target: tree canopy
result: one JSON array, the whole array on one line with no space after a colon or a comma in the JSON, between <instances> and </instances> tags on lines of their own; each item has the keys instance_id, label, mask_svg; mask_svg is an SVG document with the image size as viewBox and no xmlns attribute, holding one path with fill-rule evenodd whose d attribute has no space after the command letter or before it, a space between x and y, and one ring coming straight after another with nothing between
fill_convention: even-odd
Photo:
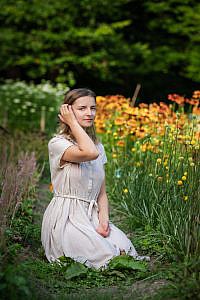
<instances>
[{"instance_id":1,"label":"tree canopy","mask_svg":"<svg viewBox=\"0 0 200 300\"><path fill-rule=\"evenodd\" d=\"M0 33L1 54L0 59L0 67L2 78L16 78L38 82L45 79L55 82L64 82L71 86L80 85L86 85L94 88L98 92L107 93L131 91L137 82L141 82L150 91L154 89L167 89L167 85L173 87L180 85L186 93L188 88L192 88L200 82L200 37L199 33L200 25L200 5L198 0L171 0L165 1L149 0L145 1L127 0L116 0L112 2L108 0L68 0L46 1L36 0L26 1L0 0L0 20L2 25Z\"/></svg>"}]
</instances>

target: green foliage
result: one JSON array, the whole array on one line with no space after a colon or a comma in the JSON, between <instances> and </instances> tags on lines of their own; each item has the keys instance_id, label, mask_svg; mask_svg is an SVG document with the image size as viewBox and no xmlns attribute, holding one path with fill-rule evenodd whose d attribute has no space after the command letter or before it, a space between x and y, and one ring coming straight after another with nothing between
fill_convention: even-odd
<instances>
[{"instance_id":1,"label":"green foliage","mask_svg":"<svg viewBox=\"0 0 200 300\"><path fill-rule=\"evenodd\" d=\"M156 232L155 229L148 225L142 230L141 228L136 229L134 225L128 220L127 221L128 225L133 231L134 229L134 236L132 239L133 243L140 254L141 253L149 253L147 254L151 257L157 256L161 259L169 259L169 253L172 253L171 252L168 246L167 240L160 232Z\"/></svg>"},{"instance_id":2,"label":"green foliage","mask_svg":"<svg viewBox=\"0 0 200 300\"><path fill-rule=\"evenodd\" d=\"M180 68L180 74L195 81L199 82L200 78L199 66L199 54L200 50L199 43L199 36L197 33L197 29L200 25L199 12L200 14L200 5L198 1L191 1L187 0L183 1L170 0L168 1L160 1L156 3L155 1L145 1L145 5L148 11L153 14L151 20L149 20L149 28L150 32L158 32L159 44L158 42L154 50L154 57L152 61L153 65L156 66L153 62L159 61L163 66L163 71L168 72L169 68L172 66ZM162 56L166 59L161 59ZM182 68L179 67L182 63ZM167 35L169 38L165 39Z\"/></svg>"},{"instance_id":3,"label":"green foliage","mask_svg":"<svg viewBox=\"0 0 200 300\"><path fill-rule=\"evenodd\" d=\"M169 276L172 281L169 285L165 286L156 293L156 295L151 296L147 296L146 300L160 300L164 299L168 300L175 299L187 300L191 299L195 299L200 300L200 263L195 258L189 262L184 262L180 264L174 263L169 267Z\"/></svg>"},{"instance_id":4,"label":"green foliage","mask_svg":"<svg viewBox=\"0 0 200 300\"><path fill-rule=\"evenodd\" d=\"M146 263L138 261L135 261L132 257L125 255L121 256L120 256L113 258L109 264L109 268L112 269L122 270L126 269L131 270L144 271L142 272L146 271Z\"/></svg>"},{"instance_id":5,"label":"green foliage","mask_svg":"<svg viewBox=\"0 0 200 300\"><path fill-rule=\"evenodd\" d=\"M199 64L199 36L198 31L200 24L199 16L200 6L197 0L178 1L174 0L164 1L155 1L117 0L111 4L110 0L82 1L52 1L45 2L36 0L31 2L22 0L16 2L1 0L0 20L3 25L1 29L0 38L1 48L0 69L4 77L40 81L44 78L56 82L63 82L72 87L77 83L100 87L104 84L108 89L109 93L113 92L113 86L117 89L126 87L126 93L137 80L144 81L145 87L151 89L152 81L158 86L168 88L163 79L170 81L173 75L177 80L188 79L187 83L200 81ZM147 77L151 76L151 83L145 82Z\"/></svg>"},{"instance_id":6,"label":"green foliage","mask_svg":"<svg viewBox=\"0 0 200 300\"><path fill-rule=\"evenodd\" d=\"M84 265L80 263L75 263L77 264L73 264L66 270L65 275L64 275L67 280L69 280L76 277L82 277L86 275L88 270Z\"/></svg>"},{"instance_id":7,"label":"green foliage","mask_svg":"<svg viewBox=\"0 0 200 300\"><path fill-rule=\"evenodd\" d=\"M17 6L6 2L2 3L2 12L0 16L1 21L6 20L6 25L3 29L0 38L1 42L6 44L2 52L2 70L8 70L12 61L12 67L19 75L19 66L21 69L20 73L25 73L28 78L37 79L46 77L56 79L57 82L68 82L69 85L73 85L81 72L88 71L92 71L95 77L107 78L111 75L109 70L112 65L117 63L116 56L114 49L120 44L127 54L131 53L127 46L123 46L123 39L120 34L121 30L130 24L131 21L123 18L122 21L119 11L128 0L116 0L115 5L111 5L109 1L98 1L93 2L84 1L78 2L62 1L45 3L38 1L31 3L24 1L20 1ZM13 41L16 47L13 50ZM7 59L9 55L9 62Z\"/></svg>"},{"instance_id":8,"label":"green foliage","mask_svg":"<svg viewBox=\"0 0 200 300\"><path fill-rule=\"evenodd\" d=\"M63 94L66 89L63 85L59 84L53 87L49 82L45 82L41 84L36 85L32 83L27 85L25 82L16 82L9 80L0 85L0 121L0 125L5 127L9 131L14 131L19 130L35 132L40 130L43 131L51 132L55 130L56 120L60 105L63 100ZM44 125L40 124L43 123Z\"/></svg>"},{"instance_id":9,"label":"green foliage","mask_svg":"<svg viewBox=\"0 0 200 300\"><path fill-rule=\"evenodd\" d=\"M33 290L32 292L29 286L29 283L20 265L16 265L10 264L8 265L7 265L3 272L0 273L0 295L2 300L7 299L21 299L23 298L34 299L33 294Z\"/></svg>"},{"instance_id":10,"label":"green foliage","mask_svg":"<svg viewBox=\"0 0 200 300\"><path fill-rule=\"evenodd\" d=\"M12 243L17 241L21 243L23 245L28 245L32 244L32 246L38 245L39 244L40 246L40 225L34 224L33 221L33 212L34 204L33 199L27 199L27 200L23 202L18 211L12 223L12 227L10 228L11 236L10 234L9 244L12 245Z\"/></svg>"}]
</instances>

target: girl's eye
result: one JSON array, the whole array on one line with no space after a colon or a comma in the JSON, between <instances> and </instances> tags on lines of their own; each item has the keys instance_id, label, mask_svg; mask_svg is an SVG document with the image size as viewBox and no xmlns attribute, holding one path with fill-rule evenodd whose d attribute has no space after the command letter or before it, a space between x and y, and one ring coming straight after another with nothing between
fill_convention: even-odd
<instances>
[{"instance_id":1,"label":"girl's eye","mask_svg":"<svg viewBox=\"0 0 200 300\"><path fill-rule=\"evenodd\" d=\"M83 108L78 109L82 111L85 110L84 106ZM90 109L96 111L96 108L94 107Z\"/></svg>"}]
</instances>

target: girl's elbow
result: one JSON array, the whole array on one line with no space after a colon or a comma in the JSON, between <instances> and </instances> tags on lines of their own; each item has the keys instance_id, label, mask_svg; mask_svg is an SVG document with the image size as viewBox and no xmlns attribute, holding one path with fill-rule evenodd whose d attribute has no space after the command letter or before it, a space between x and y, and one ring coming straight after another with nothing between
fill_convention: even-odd
<instances>
[{"instance_id":1,"label":"girl's elbow","mask_svg":"<svg viewBox=\"0 0 200 300\"><path fill-rule=\"evenodd\" d=\"M94 151L91 153L92 159L97 159L99 155L99 152L98 151Z\"/></svg>"},{"instance_id":2,"label":"girl's elbow","mask_svg":"<svg viewBox=\"0 0 200 300\"><path fill-rule=\"evenodd\" d=\"M94 160L98 158L99 154L100 153L96 150L92 151L91 150L89 154L88 152L88 156L89 160Z\"/></svg>"}]
</instances>

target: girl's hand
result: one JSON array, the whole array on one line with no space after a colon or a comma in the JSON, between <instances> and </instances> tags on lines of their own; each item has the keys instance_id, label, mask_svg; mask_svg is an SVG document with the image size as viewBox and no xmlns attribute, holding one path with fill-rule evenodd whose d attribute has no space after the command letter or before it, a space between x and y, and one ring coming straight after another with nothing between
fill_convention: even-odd
<instances>
[{"instance_id":1,"label":"girl's hand","mask_svg":"<svg viewBox=\"0 0 200 300\"><path fill-rule=\"evenodd\" d=\"M77 122L75 115L72 109L71 105L66 104L62 104L64 105L61 105L60 110L60 114L58 114L59 117L62 122L70 126L72 123Z\"/></svg>"},{"instance_id":2,"label":"girl's hand","mask_svg":"<svg viewBox=\"0 0 200 300\"><path fill-rule=\"evenodd\" d=\"M98 233L104 237L107 237L109 235L110 231L109 222L107 221L103 222L100 222L96 230Z\"/></svg>"}]
</instances>

